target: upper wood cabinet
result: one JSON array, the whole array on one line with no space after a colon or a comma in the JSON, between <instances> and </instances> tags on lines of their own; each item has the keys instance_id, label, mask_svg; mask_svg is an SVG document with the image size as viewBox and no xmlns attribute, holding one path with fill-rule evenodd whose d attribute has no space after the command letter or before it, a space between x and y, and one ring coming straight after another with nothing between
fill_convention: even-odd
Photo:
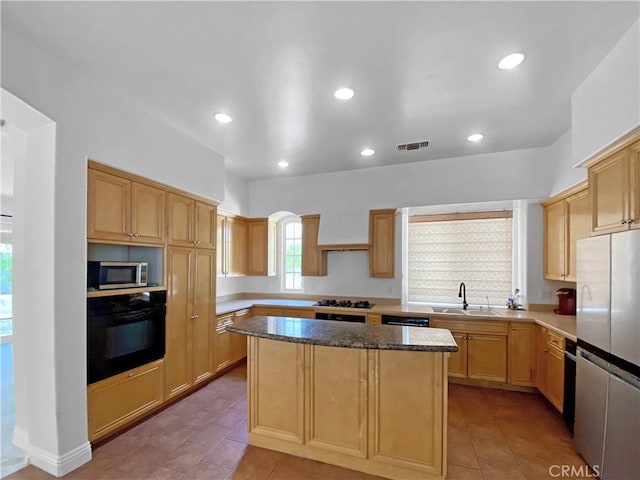
<instances>
[{"instance_id":1,"label":"upper wood cabinet","mask_svg":"<svg viewBox=\"0 0 640 480\"><path fill-rule=\"evenodd\" d=\"M592 235L597 235L622 231L632 228L640 228L640 140L625 147L614 151L609 155L593 160L587 164L589 187L591 193Z\"/></svg>"},{"instance_id":2,"label":"upper wood cabinet","mask_svg":"<svg viewBox=\"0 0 640 480\"><path fill-rule=\"evenodd\" d=\"M327 252L323 251L318 248L318 235L319 231L320 215L316 214L314 215L305 215L301 216L302 232L302 267L301 265L302 276L327 276Z\"/></svg>"},{"instance_id":3,"label":"upper wood cabinet","mask_svg":"<svg viewBox=\"0 0 640 480\"><path fill-rule=\"evenodd\" d=\"M275 236L276 224L267 218L252 218L247 220L247 248L246 271L246 275L260 276L275 275Z\"/></svg>"},{"instance_id":4,"label":"upper wood cabinet","mask_svg":"<svg viewBox=\"0 0 640 480\"><path fill-rule=\"evenodd\" d=\"M247 223L245 219L240 217L232 217L218 214L217 223L217 255L218 261L217 270L219 275L245 275L246 271L247 243Z\"/></svg>"},{"instance_id":5,"label":"upper wood cabinet","mask_svg":"<svg viewBox=\"0 0 640 480\"><path fill-rule=\"evenodd\" d=\"M87 228L87 239L120 243L129 242L140 244L164 244L165 236L165 192L158 188L95 169L88 169Z\"/></svg>"},{"instance_id":6,"label":"upper wood cabinet","mask_svg":"<svg viewBox=\"0 0 640 480\"><path fill-rule=\"evenodd\" d=\"M589 204L589 191L584 182L543 203L544 209L544 275L546 279L569 281L576 281L576 243L579 239L588 237L590 232L590 222L591 218Z\"/></svg>"},{"instance_id":7,"label":"upper wood cabinet","mask_svg":"<svg viewBox=\"0 0 640 480\"><path fill-rule=\"evenodd\" d=\"M396 209L385 209L383 210L371 210L369 220L369 241L370 245L369 252L370 277L377 278L393 278L395 273L394 269L395 257L395 231Z\"/></svg>"},{"instance_id":8,"label":"upper wood cabinet","mask_svg":"<svg viewBox=\"0 0 640 480\"><path fill-rule=\"evenodd\" d=\"M216 249L216 206L212 204L208 204L197 200L173 193L169 193L168 202L168 245L192 247L195 246L199 248Z\"/></svg>"}]
</instances>

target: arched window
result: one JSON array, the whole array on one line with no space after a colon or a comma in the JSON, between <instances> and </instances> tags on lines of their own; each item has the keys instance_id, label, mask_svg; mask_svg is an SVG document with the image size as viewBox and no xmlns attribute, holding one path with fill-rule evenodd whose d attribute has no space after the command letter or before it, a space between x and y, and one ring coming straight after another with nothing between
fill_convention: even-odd
<instances>
[{"instance_id":1,"label":"arched window","mask_svg":"<svg viewBox=\"0 0 640 480\"><path fill-rule=\"evenodd\" d=\"M302 231L300 218L295 216L286 217L282 222L282 290L293 290L302 291L301 263L302 255L302 238L301 233Z\"/></svg>"}]
</instances>

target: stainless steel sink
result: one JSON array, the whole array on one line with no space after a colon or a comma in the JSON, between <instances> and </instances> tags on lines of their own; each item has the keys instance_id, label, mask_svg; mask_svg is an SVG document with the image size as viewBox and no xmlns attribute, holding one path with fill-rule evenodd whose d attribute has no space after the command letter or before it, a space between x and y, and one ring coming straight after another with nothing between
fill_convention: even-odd
<instances>
[{"instance_id":1,"label":"stainless steel sink","mask_svg":"<svg viewBox=\"0 0 640 480\"><path fill-rule=\"evenodd\" d=\"M463 315L466 313L463 309L450 308L446 307L432 307L433 312L436 313L445 313Z\"/></svg>"},{"instance_id":2,"label":"stainless steel sink","mask_svg":"<svg viewBox=\"0 0 640 480\"><path fill-rule=\"evenodd\" d=\"M489 310L474 310L472 311L468 310L466 315L477 316L489 316L493 317L495 316L499 316L495 311Z\"/></svg>"},{"instance_id":3,"label":"stainless steel sink","mask_svg":"<svg viewBox=\"0 0 640 480\"><path fill-rule=\"evenodd\" d=\"M489 310L466 310L454 308L444 307L431 307L434 313L444 313L460 315L477 316L486 316L491 317L500 316L495 311Z\"/></svg>"}]
</instances>

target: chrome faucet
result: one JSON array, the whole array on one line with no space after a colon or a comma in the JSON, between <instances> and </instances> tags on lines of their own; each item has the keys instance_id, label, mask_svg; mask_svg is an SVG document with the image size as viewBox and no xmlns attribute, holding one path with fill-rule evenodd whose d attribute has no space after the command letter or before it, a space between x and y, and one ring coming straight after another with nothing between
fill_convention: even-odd
<instances>
[{"instance_id":1,"label":"chrome faucet","mask_svg":"<svg viewBox=\"0 0 640 480\"><path fill-rule=\"evenodd\" d=\"M463 298L463 310L465 310L468 308L468 304L466 300L466 286L464 282L461 282L459 288L458 298Z\"/></svg>"}]
</instances>

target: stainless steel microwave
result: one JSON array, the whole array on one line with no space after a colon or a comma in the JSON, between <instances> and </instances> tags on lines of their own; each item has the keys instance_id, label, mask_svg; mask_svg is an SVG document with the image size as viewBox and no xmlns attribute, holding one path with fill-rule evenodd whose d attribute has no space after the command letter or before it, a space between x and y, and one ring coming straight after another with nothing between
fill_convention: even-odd
<instances>
[{"instance_id":1,"label":"stainless steel microwave","mask_svg":"<svg viewBox=\"0 0 640 480\"><path fill-rule=\"evenodd\" d=\"M148 280L148 262L124 262L102 261L89 261L87 270L88 276L87 288L92 289L101 290L112 289L142 287L147 286Z\"/></svg>"}]
</instances>

